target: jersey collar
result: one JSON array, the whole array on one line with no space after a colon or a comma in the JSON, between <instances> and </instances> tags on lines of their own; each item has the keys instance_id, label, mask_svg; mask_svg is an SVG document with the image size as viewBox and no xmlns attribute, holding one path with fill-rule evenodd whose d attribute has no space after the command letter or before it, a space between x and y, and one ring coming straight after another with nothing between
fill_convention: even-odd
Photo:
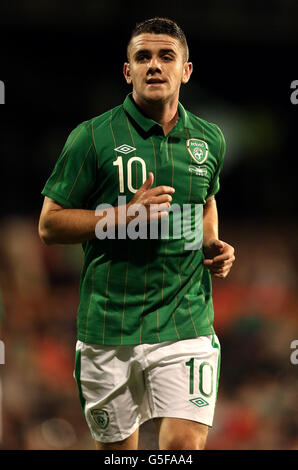
<instances>
[{"instance_id":1,"label":"jersey collar","mask_svg":"<svg viewBox=\"0 0 298 470\"><path fill-rule=\"evenodd\" d=\"M125 99L123 105L124 109L142 129L146 132L148 132L155 126L161 127L161 125L155 121L150 118L146 117L137 106L134 101L132 97L132 93L129 93ZM193 126L188 116L186 111L180 102L178 102L178 106L179 118L176 125L173 129L179 131L183 130L184 128L193 129Z\"/></svg>"}]
</instances>

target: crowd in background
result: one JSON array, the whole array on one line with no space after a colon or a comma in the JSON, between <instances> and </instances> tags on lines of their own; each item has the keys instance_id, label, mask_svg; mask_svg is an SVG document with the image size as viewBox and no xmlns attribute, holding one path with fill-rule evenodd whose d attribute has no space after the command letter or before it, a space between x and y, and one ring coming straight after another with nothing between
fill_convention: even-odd
<instances>
[{"instance_id":1,"label":"crowd in background","mask_svg":"<svg viewBox=\"0 0 298 470\"><path fill-rule=\"evenodd\" d=\"M213 292L215 315L215 328L222 347L221 370L217 402L213 428L209 432L207 449L298 449L298 424L297 415L298 365L291 363L291 341L298 339L297 254L295 247L297 235L294 230L286 234L271 226L262 227L247 223L247 227L222 226L222 238L232 244L236 251L236 262L227 280L213 280ZM76 384L73 376L79 277L82 261L81 246L45 246L38 238L36 217L18 218L12 217L1 221L2 236L0 274L1 301L0 320L0 339L5 343L5 364L0 365L0 449L93 449L94 445L80 407ZM158 449L153 422L148 422L141 427L139 448Z\"/></svg>"}]
</instances>

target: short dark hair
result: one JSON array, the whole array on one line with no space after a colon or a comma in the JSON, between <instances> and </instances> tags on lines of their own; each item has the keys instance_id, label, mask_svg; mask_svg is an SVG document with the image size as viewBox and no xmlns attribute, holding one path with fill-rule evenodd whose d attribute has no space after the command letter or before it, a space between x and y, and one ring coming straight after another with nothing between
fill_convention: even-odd
<instances>
[{"instance_id":1,"label":"short dark hair","mask_svg":"<svg viewBox=\"0 0 298 470\"><path fill-rule=\"evenodd\" d=\"M188 61L189 55L189 51L188 46L184 32L176 22L168 18L160 17L155 17L136 24L136 25L132 31L127 47L127 56L129 60L129 49L130 43L133 37L137 36L144 33L159 34L166 34L175 38L179 40L184 49L185 53L185 60Z\"/></svg>"}]
</instances>

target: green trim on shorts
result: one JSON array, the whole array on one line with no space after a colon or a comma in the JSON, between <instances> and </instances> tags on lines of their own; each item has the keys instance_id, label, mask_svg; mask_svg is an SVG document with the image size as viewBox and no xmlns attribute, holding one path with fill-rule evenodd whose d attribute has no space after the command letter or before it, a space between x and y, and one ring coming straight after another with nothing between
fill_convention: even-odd
<instances>
[{"instance_id":1,"label":"green trim on shorts","mask_svg":"<svg viewBox=\"0 0 298 470\"><path fill-rule=\"evenodd\" d=\"M217 370L216 388L215 405L217 400L217 396L219 381L220 370L221 360L221 348L219 344L217 343L216 342L214 338L214 333L212 336L212 345L213 347L218 349L219 351L218 359Z\"/></svg>"},{"instance_id":2,"label":"green trim on shorts","mask_svg":"<svg viewBox=\"0 0 298 470\"><path fill-rule=\"evenodd\" d=\"M85 413L85 407L86 401L83 395L82 390L80 377L81 373L81 350L77 350L75 354L75 378L77 382L79 395L80 402L84 413Z\"/></svg>"}]
</instances>

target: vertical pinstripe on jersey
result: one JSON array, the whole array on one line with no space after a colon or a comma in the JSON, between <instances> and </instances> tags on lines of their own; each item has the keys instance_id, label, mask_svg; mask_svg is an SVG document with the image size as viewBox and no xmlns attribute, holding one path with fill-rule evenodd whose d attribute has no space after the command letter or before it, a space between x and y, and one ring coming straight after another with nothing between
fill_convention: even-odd
<instances>
[{"instance_id":1,"label":"vertical pinstripe on jersey","mask_svg":"<svg viewBox=\"0 0 298 470\"><path fill-rule=\"evenodd\" d=\"M104 311L103 316L103 323L102 340L103 344L105 344L104 339L105 335L106 317L107 313L108 293L109 280L110 276L111 268L111 259L108 263L107 270L106 278L105 295ZM117 144L115 136L113 130L112 124L113 110L110 111L110 116L109 125L113 140L114 144L114 148L116 148Z\"/></svg>"},{"instance_id":2,"label":"vertical pinstripe on jersey","mask_svg":"<svg viewBox=\"0 0 298 470\"><path fill-rule=\"evenodd\" d=\"M202 135L203 139L205 139L204 128L202 124L198 118L197 121L200 126L202 130ZM211 323L209 315L209 305L207 309L206 307L206 312L207 320L208 320L210 327L212 323ZM204 175L202 176L203 180L203 190L204 192L205 182L205 177ZM200 279L197 281L200 286L201 280L201 279ZM204 296L205 306L206 304L206 299Z\"/></svg>"},{"instance_id":3,"label":"vertical pinstripe on jersey","mask_svg":"<svg viewBox=\"0 0 298 470\"><path fill-rule=\"evenodd\" d=\"M174 168L175 170L173 155L173 146L171 141L170 143L170 152L171 156L172 172L172 181L171 186L174 187Z\"/></svg>"},{"instance_id":4,"label":"vertical pinstripe on jersey","mask_svg":"<svg viewBox=\"0 0 298 470\"><path fill-rule=\"evenodd\" d=\"M159 309L157 309L156 314L156 333L158 340L159 343L160 341L159 326Z\"/></svg>"},{"instance_id":5,"label":"vertical pinstripe on jersey","mask_svg":"<svg viewBox=\"0 0 298 470\"><path fill-rule=\"evenodd\" d=\"M136 148L136 147L133 136L131 130L128 118L126 115L126 120L128 128L130 134L133 147ZM136 183L135 187L138 188L137 170L137 168L138 164L136 160L135 163L136 179L135 185ZM136 156L136 150L134 150L134 156Z\"/></svg>"},{"instance_id":6,"label":"vertical pinstripe on jersey","mask_svg":"<svg viewBox=\"0 0 298 470\"><path fill-rule=\"evenodd\" d=\"M123 332L125 316L126 295L127 291L127 281L128 277L129 261L129 254L130 246L128 243L128 259L126 264L125 281L124 288L124 292L122 304L122 309L121 328L121 333L120 337L121 337L120 343L122 346L123 342ZM135 148L134 141L127 116L125 116L126 120L127 127L130 134L133 145ZM134 151L134 155L136 156L136 151ZM111 125L112 127L112 122Z\"/></svg>"},{"instance_id":7,"label":"vertical pinstripe on jersey","mask_svg":"<svg viewBox=\"0 0 298 470\"><path fill-rule=\"evenodd\" d=\"M175 316L175 315L174 311L172 314L172 318L174 323L174 327L177 335L178 340L180 340L180 336L177 328ZM177 305L177 295L176 297L176 307Z\"/></svg>"},{"instance_id":8,"label":"vertical pinstripe on jersey","mask_svg":"<svg viewBox=\"0 0 298 470\"><path fill-rule=\"evenodd\" d=\"M219 136L220 140L220 144L219 148L218 157L219 159L220 152L221 154L222 144L222 137L221 135L218 131L218 129L216 125L213 125L213 127L214 127L216 131Z\"/></svg>"},{"instance_id":9,"label":"vertical pinstripe on jersey","mask_svg":"<svg viewBox=\"0 0 298 470\"><path fill-rule=\"evenodd\" d=\"M91 126L92 136L92 140L95 151L97 158L97 167L99 168L100 164L99 166L99 161L97 149L95 140L94 131L94 120L95 119L91 120Z\"/></svg>"},{"instance_id":10,"label":"vertical pinstripe on jersey","mask_svg":"<svg viewBox=\"0 0 298 470\"><path fill-rule=\"evenodd\" d=\"M150 138L152 143L154 155L155 166L154 171L154 181L155 179L154 183L156 184L156 163L157 165L156 159L156 155L155 146L152 136Z\"/></svg>"},{"instance_id":11,"label":"vertical pinstripe on jersey","mask_svg":"<svg viewBox=\"0 0 298 470\"><path fill-rule=\"evenodd\" d=\"M220 142L219 149L217 157L219 160L220 152L221 154L222 142L222 138L220 134L217 129L217 126L213 126L218 134L220 139ZM206 308L208 320L210 325L213 323L211 321L209 315L210 304L209 303L207 310ZM206 303L206 298L205 300L205 305Z\"/></svg>"},{"instance_id":12,"label":"vertical pinstripe on jersey","mask_svg":"<svg viewBox=\"0 0 298 470\"><path fill-rule=\"evenodd\" d=\"M191 309L189 304L189 310L191 318L196 335L197 335L197 331L196 329L195 322L193 320ZM193 250L192 253L192 258L194 258L195 254L195 250ZM193 285L193 281L191 276L190 283L192 287ZM193 269L194 269L193 265L192 264L192 260L190 263ZM189 303L189 297L188 299L188 305ZM187 293L186 295L188 295Z\"/></svg>"},{"instance_id":13,"label":"vertical pinstripe on jersey","mask_svg":"<svg viewBox=\"0 0 298 470\"><path fill-rule=\"evenodd\" d=\"M197 337L198 335L196 328L195 323L193 319L192 312L190 307L190 303L189 299L188 294L185 294L185 296L187 299L189 313L192 324L196 335Z\"/></svg>"},{"instance_id":14,"label":"vertical pinstripe on jersey","mask_svg":"<svg viewBox=\"0 0 298 470\"><path fill-rule=\"evenodd\" d=\"M125 288L124 292L123 307L122 315L121 332L121 343L122 345L123 337L123 329L125 314L125 305L126 297L127 283L128 275L129 259L126 266ZM140 342L141 344L142 328L142 315L144 311L145 306L146 294L146 289L147 277L149 262L147 262L145 270L144 282L144 286L143 307L142 312L140 316ZM125 116L128 129L133 147L136 149L136 145L128 118L129 117ZM138 177L137 168L138 164L136 161L135 163L136 178L135 187L137 188L143 184L142 180L138 185ZM134 150L134 156L136 156L136 150Z\"/></svg>"},{"instance_id":15,"label":"vertical pinstripe on jersey","mask_svg":"<svg viewBox=\"0 0 298 470\"><path fill-rule=\"evenodd\" d=\"M202 135L203 139L205 139L204 128L199 119L197 119L198 122L202 130ZM207 318L210 326L211 326L211 323L209 315L209 308L207 308L206 311ZM203 192L206 182L205 184L205 179L206 179L204 175L202 176L203 180ZM201 280L201 279L200 279L197 281L200 286ZM188 131L187 129L188 138L190 138L189 135ZM204 297L205 303L206 305L206 300ZM203 221L202 222L203 224Z\"/></svg>"},{"instance_id":16,"label":"vertical pinstripe on jersey","mask_svg":"<svg viewBox=\"0 0 298 470\"><path fill-rule=\"evenodd\" d=\"M129 264L128 260L126 266L125 283L124 291L123 306L122 314L121 329L121 346L123 343L123 329L125 313L126 294L127 289L127 285L128 271Z\"/></svg>"},{"instance_id":17,"label":"vertical pinstripe on jersey","mask_svg":"<svg viewBox=\"0 0 298 470\"><path fill-rule=\"evenodd\" d=\"M204 128L199 120L198 120L200 125L202 129L202 135L204 140L205 140L204 129ZM202 175L203 181L203 191L204 193L204 188L206 183L205 179L206 181L206 179L204 175L204 174Z\"/></svg>"},{"instance_id":18,"label":"vertical pinstripe on jersey","mask_svg":"<svg viewBox=\"0 0 298 470\"><path fill-rule=\"evenodd\" d=\"M163 293L164 289L164 285L165 269L165 263L167 255L167 250L168 240L169 240L167 237L165 244L165 251L162 266L162 284L161 299L163 302L164 298ZM180 336L177 329L176 324L174 312L173 311L172 316L173 320L175 329L177 335L177 339L180 339ZM177 299L177 296L176 297Z\"/></svg>"},{"instance_id":19,"label":"vertical pinstripe on jersey","mask_svg":"<svg viewBox=\"0 0 298 470\"><path fill-rule=\"evenodd\" d=\"M195 324L193 320L189 299L186 294L188 306L189 313L191 320L196 336L197 336L197 332ZM188 201L189 203L191 200L192 182L192 173L190 173L190 177ZM185 128L187 139L191 138L190 137L188 129ZM189 154L190 163L191 165L191 157ZM191 277L191 281L192 283L192 279ZM183 247L184 249L184 246Z\"/></svg>"},{"instance_id":20,"label":"vertical pinstripe on jersey","mask_svg":"<svg viewBox=\"0 0 298 470\"><path fill-rule=\"evenodd\" d=\"M174 178L175 168L173 154L173 145L171 141L170 144L170 150L172 169L172 177L171 186L174 187ZM176 333L177 334L177 338L180 339L180 337L176 324L175 314L173 310L172 316ZM177 298L177 294L176 296L176 306L178 302ZM181 287L181 283L180 281L180 285Z\"/></svg>"},{"instance_id":21,"label":"vertical pinstripe on jersey","mask_svg":"<svg viewBox=\"0 0 298 470\"><path fill-rule=\"evenodd\" d=\"M92 144L90 144L90 145L87 152L84 157L81 165L75 179L73 184L67 196L67 200L69 199L72 192L74 188L82 170L83 169L84 165L89 153L92 146Z\"/></svg>"},{"instance_id":22,"label":"vertical pinstripe on jersey","mask_svg":"<svg viewBox=\"0 0 298 470\"><path fill-rule=\"evenodd\" d=\"M94 293L94 278L95 262L94 262L92 267L91 282L91 290L89 302L89 305L86 317L85 337L85 341L87 341L88 331L88 321L91 308L92 300Z\"/></svg>"},{"instance_id":23,"label":"vertical pinstripe on jersey","mask_svg":"<svg viewBox=\"0 0 298 470\"><path fill-rule=\"evenodd\" d=\"M154 160L154 182L156 186L157 176L157 169L156 171L157 164L157 160L155 146L152 136L150 137L153 148ZM159 343L160 342L159 327L159 311L157 308L156 315L156 321L157 329L156 333L158 338Z\"/></svg>"},{"instance_id":24,"label":"vertical pinstripe on jersey","mask_svg":"<svg viewBox=\"0 0 298 470\"><path fill-rule=\"evenodd\" d=\"M191 321L196 335L197 337L197 332L194 321L193 322L192 312L190 306L189 298L186 296L189 294L185 294L185 296L187 300L188 305L188 309ZM182 285L180 271L180 261L179 264L179 273L180 289ZM181 254L184 250L184 240L182 240ZM191 280L191 285L193 281L192 282L192 277ZM194 254L194 251L193 252Z\"/></svg>"},{"instance_id":25,"label":"vertical pinstripe on jersey","mask_svg":"<svg viewBox=\"0 0 298 470\"><path fill-rule=\"evenodd\" d=\"M163 293L164 295L164 281L165 269L165 265L167 254L167 247L169 238L167 238L164 245L164 255L162 265L162 281L161 296L162 303L164 299ZM158 334L159 338L161 337ZM159 340L160 342L160 339Z\"/></svg>"},{"instance_id":26,"label":"vertical pinstripe on jersey","mask_svg":"<svg viewBox=\"0 0 298 470\"><path fill-rule=\"evenodd\" d=\"M147 280L147 276L149 264L148 260L147 262L145 270L144 288L143 301L143 305L140 317L140 345L142 342L142 331L143 315L145 307L146 294ZM149 244L147 253L149 253L150 239L148 241ZM148 259L148 255L147 258Z\"/></svg>"},{"instance_id":27,"label":"vertical pinstripe on jersey","mask_svg":"<svg viewBox=\"0 0 298 470\"><path fill-rule=\"evenodd\" d=\"M102 344L105 344L104 339L105 334L106 316L107 309L108 293L108 287L110 272L111 266L111 262L109 262L108 265L106 279L106 283L105 298L104 309L103 320L102 339Z\"/></svg>"},{"instance_id":28,"label":"vertical pinstripe on jersey","mask_svg":"<svg viewBox=\"0 0 298 470\"><path fill-rule=\"evenodd\" d=\"M65 166L70 152L74 143L79 136L81 132L84 128L82 125L79 131L74 137L71 143L65 156L62 168L55 182L50 188L50 189L52 192L59 181L64 171Z\"/></svg>"},{"instance_id":29,"label":"vertical pinstripe on jersey","mask_svg":"<svg viewBox=\"0 0 298 470\"><path fill-rule=\"evenodd\" d=\"M190 173L190 182L189 191L188 202L190 202L191 198L192 182L192 173ZM186 135L187 135L187 139L191 138L190 137L188 129L185 129ZM189 156L190 164L192 163L190 154Z\"/></svg>"}]
</instances>

